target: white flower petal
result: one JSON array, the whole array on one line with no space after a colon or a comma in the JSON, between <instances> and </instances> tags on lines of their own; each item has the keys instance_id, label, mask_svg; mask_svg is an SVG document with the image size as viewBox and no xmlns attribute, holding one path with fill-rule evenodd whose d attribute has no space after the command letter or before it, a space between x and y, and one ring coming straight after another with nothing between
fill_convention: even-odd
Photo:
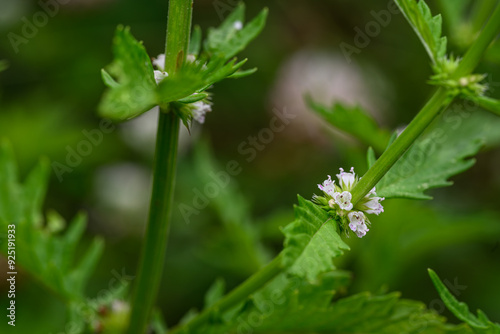
<instances>
[{"instance_id":1,"label":"white flower petal","mask_svg":"<svg viewBox=\"0 0 500 334\"><path fill-rule=\"evenodd\" d=\"M165 54L159 54L155 59L154 57L152 62L154 66L161 71L164 71L165 61Z\"/></svg>"},{"instance_id":2,"label":"white flower petal","mask_svg":"<svg viewBox=\"0 0 500 334\"><path fill-rule=\"evenodd\" d=\"M328 179L323 182L323 184L318 184L318 188L330 196L333 197L335 192L335 181L331 180L331 176L329 175L328 174Z\"/></svg>"},{"instance_id":3,"label":"white flower petal","mask_svg":"<svg viewBox=\"0 0 500 334\"><path fill-rule=\"evenodd\" d=\"M204 122L206 113L211 111L211 105L202 101L198 101L194 103L193 104L194 108L192 111L194 121L195 119L198 123L203 124Z\"/></svg>"},{"instance_id":4,"label":"white flower petal","mask_svg":"<svg viewBox=\"0 0 500 334\"><path fill-rule=\"evenodd\" d=\"M168 77L168 73L163 71L155 70L154 73L154 77L157 84L159 84L164 78Z\"/></svg>"},{"instance_id":5,"label":"white flower petal","mask_svg":"<svg viewBox=\"0 0 500 334\"><path fill-rule=\"evenodd\" d=\"M343 190L351 190L351 189L354 185L356 181L355 173L353 168L351 168L351 172L349 173L344 172L344 171L341 167L340 169L340 173L336 175Z\"/></svg>"}]
</instances>

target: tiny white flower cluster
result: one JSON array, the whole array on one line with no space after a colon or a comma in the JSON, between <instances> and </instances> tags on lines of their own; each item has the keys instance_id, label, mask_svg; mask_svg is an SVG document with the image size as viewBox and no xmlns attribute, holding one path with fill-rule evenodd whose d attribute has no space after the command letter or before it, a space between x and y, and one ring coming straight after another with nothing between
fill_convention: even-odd
<instances>
[{"instance_id":1,"label":"tiny white flower cluster","mask_svg":"<svg viewBox=\"0 0 500 334\"><path fill-rule=\"evenodd\" d=\"M205 120L206 113L211 111L211 104L203 101L199 101L192 103L192 110L191 108L193 119L197 121L198 123L203 124ZM154 75L156 83L159 84L164 78L168 77L168 73L164 70L165 58L165 54L160 54L155 58L153 58L152 63L158 69L154 71ZM193 55L187 55L187 62L194 62L197 58Z\"/></svg>"},{"instance_id":2,"label":"tiny white flower cluster","mask_svg":"<svg viewBox=\"0 0 500 334\"><path fill-rule=\"evenodd\" d=\"M339 181L337 186L330 176L323 183L318 185L319 189L322 190L326 197L314 196L314 200L319 203L326 203L329 208L334 210L336 215L342 221L347 223L346 216L348 220L348 226L360 238L366 235L370 222L364 214L380 214L383 210L383 206L379 203L385 198L377 196L374 188L354 206L351 202L352 198L351 190L357 183L359 179L352 168L348 174L340 167L340 173L336 175Z\"/></svg>"}]
</instances>

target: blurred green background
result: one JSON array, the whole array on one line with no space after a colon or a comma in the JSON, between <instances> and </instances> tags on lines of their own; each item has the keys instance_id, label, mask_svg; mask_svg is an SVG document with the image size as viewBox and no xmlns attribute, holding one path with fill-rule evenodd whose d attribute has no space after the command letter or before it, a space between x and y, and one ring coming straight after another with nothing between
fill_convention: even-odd
<instances>
[{"instance_id":1,"label":"blurred green background","mask_svg":"<svg viewBox=\"0 0 500 334\"><path fill-rule=\"evenodd\" d=\"M211 180L209 173L220 171L231 159L239 162L243 170L207 206L187 222L176 209L158 304L168 324L174 324L192 307L202 307L204 293L217 277L224 277L231 288L255 271L281 249L282 239L280 227L293 220L293 206L297 193L309 199L327 175L352 166L361 174L366 171L365 146L340 132L333 131L304 105L303 96L307 93L326 105L336 101L362 105L386 128L395 129L408 123L434 90L426 83L431 71L425 51L401 14L391 15L389 23L347 62L338 45L343 42L355 46L356 27L361 29L389 4L387 0L331 1L248 1L247 18L255 16L264 5L271 9L266 29L241 56L250 58L247 67L258 67L258 72L247 78L222 82L213 88L213 111L204 125L182 134L175 203L191 205L197 189L201 191ZM151 57L163 52L168 1L94 0L52 1L54 15L13 48L12 33L22 36L25 24L44 8L37 1L0 0L0 58L9 61L9 68L0 74L0 136L12 142L23 177L42 155L64 164L69 151L86 139L84 132L100 128L96 108L103 90L99 69L112 62L111 41L116 25L127 24L136 38L143 41ZM454 178L455 186L432 191L433 202L393 200L384 202L385 213L374 219L370 233L361 240L347 239L352 248L339 265L354 272L352 291L402 291L403 297L417 299L442 312L425 268L434 268L442 278L465 287L457 298L467 302L472 309L481 308L494 321L500 322L500 310L498 306L500 267L500 150L489 142L472 169ZM98 234L106 239L106 251L88 289L88 298L96 298L118 272L135 275L148 204L156 115L151 112L131 122L119 124L70 172L63 174L61 182L53 172L45 207L57 210L68 220L81 210L89 212L88 240ZM17 333L63 333L67 320L64 305L27 274L18 274ZM253 160L240 149L270 123L274 110L285 111L297 116L268 143L262 144ZM218 25L236 0L196 0L193 21L204 29ZM479 72L489 72L490 95L500 97L500 71L493 55L481 67ZM445 15L445 34L450 34L450 48L460 55L465 37L451 32ZM0 270L0 291L6 291L5 270ZM434 11L439 11L443 1L428 0ZM6 294L1 293L0 306L7 305ZM10 330L2 320L0 330Z\"/></svg>"}]
</instances>

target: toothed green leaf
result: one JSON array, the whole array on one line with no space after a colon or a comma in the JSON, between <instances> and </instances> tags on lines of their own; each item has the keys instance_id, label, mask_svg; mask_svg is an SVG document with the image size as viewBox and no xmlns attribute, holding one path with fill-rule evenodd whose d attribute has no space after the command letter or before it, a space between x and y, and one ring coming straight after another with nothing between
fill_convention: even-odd
<instances>
[{"instance_id":1,"label":"toothed green leaf","mask_svg":"<svg viewBox=\"0 0 500 334\"><path fill-rule=\"evenodd\" d=\"M296 217L295 221L286 226L283 230L285 237L283 256L283 264L287 267L289 272L302 277L306 277L309 281L314 282L320 274L335 269L332 259L343 254L343 250L349 250L349 247L342 240L337 231L337 223L330 218L326 212L313 203L298 196L299 205L295 207L295 213Z\"/></svg>"},{"instance_id":2,"label":"toothed green leaf","mask_svg":"<svg viewBox=\"0 0 500 334\"><path fill-rule=\"evenodd\" d=\"M472 158L484 144L497 137L500 130L500 119L494 116L479 110L466 111L462 105L456 104L436 120L432 124L415 142L381 180L377 185L377 195L389 198L400 197L398 198L431 199L432 197L424 193L428 189L447 186L452 184L449 178L470 168L476 161Z\"/></svg>"},{"instance_id":3,"label":"toothed green leaf","mask_svg":"<svg viewBox=\"0 0 500 334\"><path fill-rule=\"evenodd\" d=\"M410 24L422 43L433 63L436 64L446 55L447 43L447 38L441 36L442 30L442 20L441 15L432 16L430 9L424 0L414 1L416 0L394 0Z\"/></svg>"},{"instance_id":4,"label":"toothed green leaf","mask_svg":"<svg viewBox=\"0 0 500 334\"><path fill-rule=\"evenodd\" d=\"M268 10L264 9L248 24L244 25L245 5L241 2L236 9L232 12L218 28L210 28L208 31L208 36L204 46L205 52L212 56L222 57L224 60L228 60L243 50L252 40L256 38L263 29L267 18Z\"/></svg>"},{"instance_id":5,"label":"toothed green leaf","mask_svg":"<svg viewBox=\"0 0 500 334\"><path fill-rule=\"evenodd\" d=\"M460 302L456 299L442 282L437 274L432 270L428 268L429 275L439 294L447 308L459 319L471 326L476 334L496 334L500 333L500 325L496 323L491 322L481 310L478 310L478 317L474 316L469 310L467 304Z\"/></svg>"},{"instance_id":6,"label":"toothed green leaf","mask_svg":"<svg viewBox=\"0 0 500 334\"><path fill-rule=\"evenodd\" d=\"M97 238L81 259L75 257L75 250L85 228L85 216L79 215L69 224L67 230L63 230L66 223L62 217L53 211L49 211L45 225L42 212L43 200L45 196L47 181L50 172L48 160L43 160L29 173L24 184L19 182L13 154L9 144L3 142L0 146L0 230L7 231L7 225L15 224L16 248L16 264L43 283L69 303L85 301L84 290L90 275L93 271L102 252L103 243ZM6 240L0 240L0 249L2 253L7 254L7 245Z\"/></svg>"},{"instance_id":7,"label":"toothed green leaf","mask_svg":"<svg viewBox=\"0 0 500 334\"><path fill-rule=\"evenodd\" d=\"M154 72L151 61L143 45L134 38L130 32L129 27L118 26L115 33L113 44L114 61L108 66L109 76L102 72L106 84L110 87L105 93L99 106L99 112L101 116L115 120L126 120L135 117L152 108L156 103L156 85L154 77Z\"/></svg>"},{"instance_id":8,"label":"toothed green leaf","mask_svg":"<svg viewBox=\"0 0 500 334\"><path fill-rule=\"evenodd\" d=\"M389 132L379 127L374 119L365 111L360 106L348 107L340 103L337 103L331 107L326 107L320 104L316 103L310 98L307 99L309 107L329 123L333 126L341 130L350 134L362 142L367 145L373 146L377 151L382 152L386 146L390 136Z\"/></svg>"},{"instance_id":9,"label":"toothed green leaf","mask_svg":"<svg viewBox=\"0 0 500 334\"><path fill-rule=\"evenodd\" d=\"M214 314L206 325L196 332L208 334L237 333L295 333L299 334L322 333L368 333L372 334L411 333L433 334L446 333L473 333L463 326L445 325L443 318L426 309L422 303L399 298L399 292L375 296L366 292L339 299L339 295L344 292L350 276L347 272L333 271L319 276L317 284L313 284L304 279L284 274L278 276L244 302L225 314L221 315Z\"/></svg>"}]
</instances>

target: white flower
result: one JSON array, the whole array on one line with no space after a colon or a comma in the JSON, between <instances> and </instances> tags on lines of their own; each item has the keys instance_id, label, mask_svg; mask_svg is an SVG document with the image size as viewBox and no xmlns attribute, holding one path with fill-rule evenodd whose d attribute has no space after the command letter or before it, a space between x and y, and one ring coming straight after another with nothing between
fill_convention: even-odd
<instances>
[{"instance_id":1,"label":"white flower","mask_svg":"<svg viewBox=\"0 0 500 334\"><path fill-rule=\"evenodd\" d=\"M193 119L197 121L198 123L203 124L205 120L206 113L211 111L211 104L202 100L192 103L191 113L192 112ZM165 54L160 54L152 60L153 65L158 69L154 71L154 77L157 84L159 84L164 78L168 77L168 73L164 71L165 59ZM196 61L196 57L193 54L188 55L186 60L189 62L193 62Z\"/></svg>"},{"instance_id":2,"label":"white flower","mask_svg":"<svg viewBox=\"0 0 500 334\"><path fill-rule=\"evenodd\" d=\"M163 71L158 70L154 70L154 77L157 84L159 84L164 78L168 77L168 73Z\"/></svg>"},{"instance_id":3,"label":"white flower","mask_svg":"<svg viewBox=\"0 0 500 334\"><path fill-rule=\"evenodd\" d=\"M363 212L358 211L360 212L353 211L348 214L348 218L350 222L349 225L350 229L354 232L355 232L357 236L361 238L361 237L365 236L367 231L369 231L369 230L366 225L365 221L365 217L363 213Z\"/></svg>"},{"instance_id":4,"label":"white flower","mask_svg":"<svg viewBox=\"0 0 500 334\"><path fill-rule=\"evenodd\" d=\"M370 199L366 202L362 204L366 207L368 208L364 210L364 211L369 214L374 214L378 215L384 211L383 207L380 203L380 201L384 200L386 198L380 197L369 197L365 196L365 199Z\"/></svg>"},{"instance_id":5,"label":"white flower","mask_svg":"<svg viewBox=\"0 0 500 334\"><path fill-rule=\"evenodd\" d=\"M369 219L364 214L374 214L378 215L384 211L383 206L379 203L385 199L377 196L375 187L368 192L365 196L356 203L351 203L352 197L351 190L355 187L359 180L354 171L354 168L351 168L349 174L340 167L340 172L337 176L339 183L337 186L330 176L323 183L318 185L319 189L326 195L318 200L319 196L314 197L315 202L324 204L328 203L328 206L336 212L336 217L340 217L341 224L344 224L343 230L347 230L347 225L359 237L363 237L368 230Z\"/></svg>"},{"instance_id":6,"label":"white flower","mask_svg":"<svg viewBox=\"0 0 500 334\"><path fill-rule=\"evenodd\" d=\"M195 119L198 123L203 124L205 120L205 118L206 112L210 112L211 110L211 105L202 101L198 101L192 104L194 108L192 110L193 119Z\"/></svg>"},{"instance_id":7,"label":"white flower","mask_svg":"<svg viewBox=\"0 0 500 334\"><path fill-rule=\"evenodd\" d=\"M152 62L154 66L156 66L160 71L164 71L165 61L165 54L160 54L155 58L153 58Z\"/></svg>"},{"instance_id":8,"label":"white flower","mask_svg":"<svg viewBox=\"0 0 500 334\"><path fill-rule=\"evenodd\" d=\"M243 27L243 25L241 21L235 21L234 24L234 28L237 30L241 30Z\"/></svg>"},{"instance_id":9,"label":"white flower","mask_svg":"<svg viewBox=\"0 0 500 334\"><path fill-rule=\"evenodd\" d=\"M335 201L339 206L342 210L350 211L353 207L353 205L351 202L352 196L350 192L346 191L345 191L341 193L340 192L336 192L333 197Z\"/></svg>"},{"instance_id":10,"label":"white flower","mask_svg":"<svg viewBox=\"0 0 500 334\"><path fill-rule=\"evenodd\" d=\"M324 181L322 185L318 184L318 188L324 192L324 193L329 195L332 197L333 197L336 189L335 188L335 181L332 181L330 175L328 175L328 179Z\"/></svg>"},{"instance_id":11,"label":"white flower","mask_svg":"<svg viewBox=\"0 0 500 334\"><path fill-rule=\"evenodd\" d=\"M355 177L354 168L352 167L350 171L350 173L346 173L341 167L340 170L340 174L336 175L339 180L340 186L345 190L351 190L355 182L357 181Z\"/></svg>"},{"instance_id":12,"label":"white flower","mask_svg":"<svg viewBox=\"0 0 500 334\"><path fill-rule=\"evenodd\" d=\"M152 61L153 65L158 69L154 71L154 77L157 84L159 84L164 78L168 77L168 73L164 71L165 61L165 55L163 54L159 54L155 59L154 57Z\"/></svg>"}]
</instances>

